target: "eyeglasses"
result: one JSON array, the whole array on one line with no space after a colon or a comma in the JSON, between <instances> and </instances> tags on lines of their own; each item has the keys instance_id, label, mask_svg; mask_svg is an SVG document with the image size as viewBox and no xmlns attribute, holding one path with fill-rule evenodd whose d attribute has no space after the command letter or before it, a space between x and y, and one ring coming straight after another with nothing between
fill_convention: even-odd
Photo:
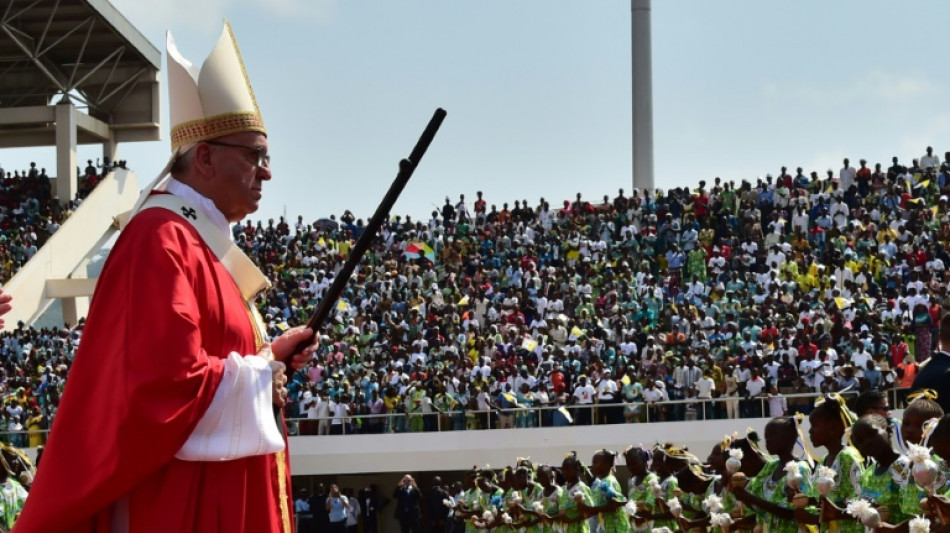
<instances>
[{"instance_id":1,"label":"eyeglasses","mask_svg":"<svg viewBox=\"0 0 950 533\"><path fill-rule=\"evenodd\" d=\"M214 141L205 141L205 143L210 145L235 148L240 148L251 151L256 152L256 167L261 168L270 168L270 157L267 153L267 148L262 146L251 146Z\"/></svg>"}]
</instances>

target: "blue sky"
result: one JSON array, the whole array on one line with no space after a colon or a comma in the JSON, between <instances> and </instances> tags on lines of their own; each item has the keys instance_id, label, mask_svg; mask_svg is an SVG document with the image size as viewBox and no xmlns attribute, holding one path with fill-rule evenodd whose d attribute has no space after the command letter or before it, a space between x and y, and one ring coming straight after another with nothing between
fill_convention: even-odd
<instances>
[{"instance_id":1,"label":"blue sky","mask_svg":"<svg viewBox=\"0 0 950 533\"><path fill-rule=\"evenodd\" d=\"M448 109L448 119L393 212L423 218L446 198L482 190L491 204L543 197L555 204L580 192L592 199L631 187L630 0L165 0L161 2L113 0L120 11L163 51L165 29L172 30L184 55L200 63L211 49L226 17L232 22L268 128L275 179L265 187L265 198L255 218L302 214L308 222L349 207L359 216L369 217L436 106ZM840 168L843 156L883 163L895 154L908 161L931 143L939 154L950 149L950 71L939 61L946 47L940 31L950 16L950 2L862 0L777 2L760 0L653 0L654 115L656 186L696 185L701 178L750 179L800 164L807 171ZM168 151L166 123L163 142L121 145L119 157L128 159L144 184L162 167ZM0 151L2 163L39 159L54 167L52 152ZM96 156L96 148L83 148L79 157Z\"/></svg>"}]
</instances>

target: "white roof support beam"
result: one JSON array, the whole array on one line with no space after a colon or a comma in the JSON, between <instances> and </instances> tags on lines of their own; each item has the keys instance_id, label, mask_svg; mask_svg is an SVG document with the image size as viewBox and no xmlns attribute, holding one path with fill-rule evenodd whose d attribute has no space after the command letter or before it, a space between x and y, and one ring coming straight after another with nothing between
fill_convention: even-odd
<instances>
[{"instance_id":1,"label":"white roof support beam","mask_svg":"<svg viewBox=\"0 0 950 533\"><path fill-rule=\"evenodd\" d=\"M97 282L97 278L82 278L74 279L68 278L66 279L47 279L46 284L45 297L51 299L86 297L92 296Z\"/></svg>"}]
</instances>

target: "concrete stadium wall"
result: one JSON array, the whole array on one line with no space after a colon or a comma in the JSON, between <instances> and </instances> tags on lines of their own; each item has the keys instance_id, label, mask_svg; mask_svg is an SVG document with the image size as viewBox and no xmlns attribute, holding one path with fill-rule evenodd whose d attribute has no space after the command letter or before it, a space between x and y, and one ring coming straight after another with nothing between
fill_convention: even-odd
<instances>
[{"instance_id":1,"label":"concrete stadium wall","mask_svg":"<svg viewBox=\"0 0 950 533\"><path fill-rule=\"evenodd\" d=\"M560 464L566 452L574 450L587 462L597 449L606 448L621 451L630 444L652 445L656 443L669 441L686 447L704 459L713 445L727 435L737 431L743 433L750 427L761 434L768 419L747 419L612 425L562 428L543 428L373 435L313 436L290 437L291 470L295 476L371 473L426 472L467 470L476 465L509 465L517 458L530 456L533 461Z\"/></svg>"}]
</instances>

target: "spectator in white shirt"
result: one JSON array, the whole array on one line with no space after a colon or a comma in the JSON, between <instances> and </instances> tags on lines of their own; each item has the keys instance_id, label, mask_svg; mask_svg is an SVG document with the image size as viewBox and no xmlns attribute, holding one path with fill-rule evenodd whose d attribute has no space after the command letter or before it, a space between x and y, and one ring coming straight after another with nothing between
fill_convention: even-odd
<instances>
[{"instance_id":1,"label":"spectator in white shirt","mask_svg":"<svg viewBox=\"0 0 950 533\"><path fill-rule=\"evenodd\" d=\"M330 428L330 403L327 398L326 393L321 393L315 402L311 402L309 409L307 411L307 417L311 419L318 419L318 435L328 435Z\"/></svg>"},{"instance_id":2,"label":"spectator in white shirt","mask_svg":"<svg viewBox=\"0 0 950 533\"><path fill-rule=\"evenodd\" d=\"M573 398L575 404L582 407L575 409L574 418L576 425L590 425L592 421L592 410L586 406L592 405L597 391L589 384L586 376L581 376L578 382L578 386L574 389Z\"/></svg>"},{"instance_id":3,"label":"spectator in white shirt","mask_svg":"<svg viewBox=\"0 0 950 533\"><path fill-rule=\"evenodd\" d=\"M749 399L747 402L747 415L754 418L762 416L762 406L761 402L758 398L764 392L766 384L765 380L759 375L759 370L755 367L752 371L752 376L746 382L746 389Z\"/></svg>"},{"instance_id":4,"label":"spectator in white shirt","mask_svg":"<svg viewBox=\"0 0 950 533\"><path fill-rule=\"evenodd\" d=\"M620 423L622 419L622 407L611 405L620 401L618 394L619 389L617 383L612 378L610 369L604 370L604 376L597 385L597 403L610 405L608 407L598 407L598 418L601 423L609 424Z\"/></svg>"},{"instance_id":5,"label":"spectator in white shirt","mask_svg":"<svg viewBox=\"0 0 950 533\"><path fill-rule=\"evenodd\" d=\"M932 171L936 170L940 165L939 158L933 155L933 148L929 146L926 149L926 155L920 158L919 163L920 168L925 171L931 170Z\"/></svg>"},{"instance_id":6,"label":"spectator in white shirt","mask_svg":"<svg viewBox=\"0 0 950 533\"><path fill-rule=\"evenodd\" d=\"M768 396L769 410L769 416L772 418L777 418L785 416L787 412L787 399L778 391L777 387L773 386L770 389Z\"/></svg>"},{"instance_id":7,"label":"spectator in white shirt","mask_svg":"<svg viewBox=\"0 0 950 533\"><path fill-rule=\"evenodd\" d=\"M309 516L310 512L310 506L308 500L308 489L303 488L298 492L298 496L295 502L295 512L298 516L305 515Z\"/></svg>"},{"instance_id":8,"label":"spectator in white shirt","mask_svg":"<svg viewBox=\"0 0 950 533\"><path fill-rule=\"evenodd\" d=\"M332 415L330 434L335 435L340 435L345 433L344 425L346 422L346 418L349 414L350 410L348 405L345 400L345 397L340 397L337 402L331 401L329 403L329 408Z\"/></svg>"},{"instance_id":9,"label":"spectator in white shirt","mask_svg":"<svg viewBox=\"0 0 950 533\"><path fill-rule=\"evenodd\" d=\"M644 401L647 405L648 413L648 421L656 421L660 419L659 416L660 409L656 404L659 402L669 401L669 397L662 381L647 381L647 387L643 391L642 395Z\"/></svg>"},{"instance_id":10,"label":"spectator in white shirt","mask_svg":"<svg viewBox=\"0 0 950 533\"><path fill-rule=\"evenodd\" d=\"M706 370L701 378L695 383L694 387L696 391L696 397L701 400L712 400L712 393L716 386L715 382L712 378L710 372ZM709 418L713 411L713 404L710 402L704 402L697 409L700 419L704 419Z\"/></svg>"},{"instance_id":11,"label":"spectator in white shirt","mask_svg":"<svg viewBox=\"0 0 950 533\"><path fill-rule=\"evenodd\" d=\"M733 376L736 379L737 385L741 386L747 382L751 377L751 373L749 369L741 366L737 366L733 372Z\"/></svg>"},{"instance_id":12,"label":"spectator in white shirt","mask_svg":"<svg viewBox=\"0 0 950 533\"><path fill-rule=\"evenodd\" d=\"M856 176L856 169L849 166L849 159L845 158L843 161L843 167L839 173L839 190L843 191L847 191L851 186L856 184L855 180Z\"/></svg>"}]
</instances>

